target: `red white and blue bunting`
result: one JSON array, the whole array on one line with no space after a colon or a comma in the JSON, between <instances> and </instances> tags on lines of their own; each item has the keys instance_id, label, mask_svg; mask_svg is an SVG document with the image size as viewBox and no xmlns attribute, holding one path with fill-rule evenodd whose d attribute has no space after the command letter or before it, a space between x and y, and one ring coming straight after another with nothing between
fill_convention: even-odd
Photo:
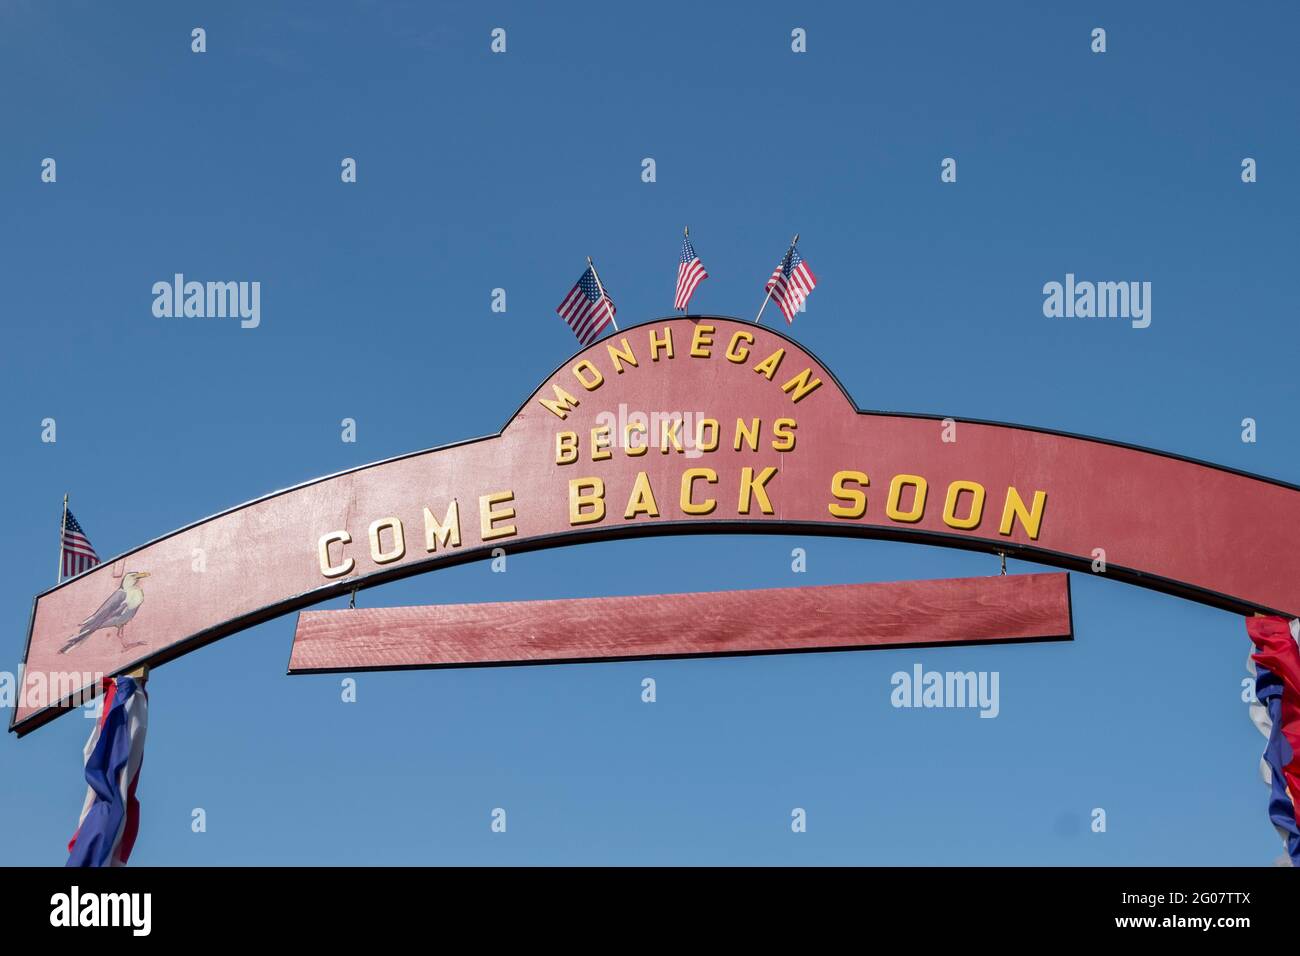
<instances>
[{"instance_id":1,"label":"red white and blue bunting","mask_svg":"<svg viewBox=\"0 0 1300 956\"><path fill-rule=\"evenodd\" d=\"M1298 824L1297 799L1300 795L1300 619L1288 621L1281 617L1257 616L1247 620L1247 631L1256 649L1247 666L1255 676L1255 701L1250 704L1250 718L1267 740L1260 767L1263 780L1270 787L1269 817L1282 840L1291 865L1300 865L1300 828Z\"/></svg>"},{"instance_id":2,"label":"red white and blue bunting","mask_svg":"<svg viewBox=\"0 0 1300 956\"><path fill-rule=\"evenodd\" d=\"M139 804L136 797L148 720L148 698L141 681L132 677L105 678L102 713L85 747L85 776L88 788L78 828L68 845L70 855L66 865L73 867L123 867L129 858L139 828Z\"/></svg>"}]
</instances>

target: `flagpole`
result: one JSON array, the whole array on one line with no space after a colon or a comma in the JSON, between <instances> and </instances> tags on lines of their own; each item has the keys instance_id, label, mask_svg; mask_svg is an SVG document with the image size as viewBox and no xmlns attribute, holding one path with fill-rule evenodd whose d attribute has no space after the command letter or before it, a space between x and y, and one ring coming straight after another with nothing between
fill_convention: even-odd
<instances>
[{"instance_id":1,"label":"flagpole","mask_svg":"<svg viewBox=\"0 0 1300 956\"><path fill-rule=\"evenodd\" d=\"M688 225L684 227L684 240L688 240L689 236L689 227ZM688 309L684 308L682 310L684 315L688 314Z\"/></svg>"},{"instance_id":2,"label":"flagpole","mask_svg":"<svg viewBox=\"0 0 1300 956\"><path fill-rule=\"evenodd\" d=\"M597 285L598 291L601 297L604 302L612 324L613 324L615 331L619 331L609 299L606 295L598 273L593 262L592 257L588 256L587 261Z\"/></svg>"},{"instance_id":3,"label":"flagpole","mask_svg":"<svg viewBox=\"0 0 1300 956\"><path fill-rule=\"evenodd\" d=\"M761 317L768 301L770 301L773 286L769 286L764 300L760 308L758 315L755 320L755 324L761 324ZM795 247L800 235L796 233L793 238L787 252L782 258L781 263L783 264L786 258Z\"/></svg>"},{"instance_id":4,"label":"flagpole","mask_svg":"<svg viewBox=\"0 0 1300 956\"><path fill-rule=\"evenodd\" d=\"M59 539L59 551L58 566L56 580L56 585L61 582L63 562L64 546L64 538L66 527L66 522L69 496L66 492L63 499L63 513L61 523Z\"/></svg>"}]
</instances>

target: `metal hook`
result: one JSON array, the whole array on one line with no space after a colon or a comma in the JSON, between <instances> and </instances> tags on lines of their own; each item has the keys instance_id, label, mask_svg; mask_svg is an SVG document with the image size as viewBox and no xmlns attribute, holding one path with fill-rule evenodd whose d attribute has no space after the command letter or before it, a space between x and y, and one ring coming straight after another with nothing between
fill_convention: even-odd
<instances>
[{"instance_id":1,"label":"metal hook","mask_svg":"<svg viewBox=\"0 0 1300 956\"><path fill-rule=\"evenodd\" d=\"M357 588L353 588L350 595L349 606L348 604L349 609L356 609L356 602Z\"/></svg>"},{"instance_id":2,"label":"metal hook","mask_svg":"<svg viewBox=\"0 0 1300 956\"><path fill-rule=\"evenodd\" d=\"M1000 576L1005 576L1007 572L1006 567L1006 556L1005 552L999 552L999 555L1001 562Z\"/></svg>"}]
</instances>

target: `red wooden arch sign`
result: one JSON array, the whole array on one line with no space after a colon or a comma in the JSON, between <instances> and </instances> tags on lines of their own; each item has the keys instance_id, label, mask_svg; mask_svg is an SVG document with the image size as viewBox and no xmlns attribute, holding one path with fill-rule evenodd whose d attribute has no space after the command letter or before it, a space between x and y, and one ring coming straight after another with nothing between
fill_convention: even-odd
<instances>
[{"instance_id":1,"label":"red wooden arch sign","mask_svg":"<svg viewBox=\"0 0 1300 956\"><path fill-rule=\"evenodd\" d=\"M887 538L1005 554L1082 572L1104 558L1106 576L1240 613L1300 614L1300 574L1291 537L1300 525L1300 487L1152 450L1035 428L934 416L860 411L824 365L781 332L730 318L690 317L657 320L623 330L581 351L546 380L498 434L367 465L268 495L161 537L37 596L29 629L21 697L10 728L22 734L55 717L98 673L115 674L143 664L157 665L238 630L352 590L488 555L636 535L715 532L795 533ZM120 608L114 617L95 614L110 598ZM196 548L205 555L204 571L194 569Z\"/></svg>"}]
</instances>

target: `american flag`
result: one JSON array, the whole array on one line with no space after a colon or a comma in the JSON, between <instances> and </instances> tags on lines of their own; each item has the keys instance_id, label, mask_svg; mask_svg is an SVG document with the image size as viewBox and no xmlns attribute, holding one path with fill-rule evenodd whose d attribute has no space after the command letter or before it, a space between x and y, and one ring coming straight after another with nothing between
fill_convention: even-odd
<instances>
[{"instance_id":1,"label":"american flag","mask_svg":"<svg viewBox=\"0 0 1300 956\"><path fill-rule=\"evenodd\" d=\"M86 571L101 563L98 556L72 512L67 510L62 535L62 577L71 577Z\"/></svg>"},{"instance_id":2,"label":"american flag","mask_svg":"<svg viewBox=\"0 0 1300 956\"><path fill-rule=\"evenodd\" d=\"M771 297L777 302L788 323L792 325L794 313L798 311L815 286L817 281L806 263L799 255L796 248L792 245L770 277L765 286L765 290L771 290Z\"/></svg>"},{"instance_id":3,"label":"american flag","mask_svg":"<svg viewBox=\"0 0 1300 956\"><path fill-rule=\"evenodd\" d=\"M683 248L679 264L674 305L675 309L687 311L690 298L700 282L708 277L702 262L694 250L688 236L683 238Z\"/></svg>"},{"instance_id":4,"label":"american flag","mask_svg":"<svg viewBox=\"0 0 1300 956\"><path fill-rule=\"evenodd\" d=\"M593 268L589 265L572 289L556 310L569 326L581 344L585 346L596 340L616 313L613 301L603 290L597 280Z\"/></svg>"}]
</instances>

